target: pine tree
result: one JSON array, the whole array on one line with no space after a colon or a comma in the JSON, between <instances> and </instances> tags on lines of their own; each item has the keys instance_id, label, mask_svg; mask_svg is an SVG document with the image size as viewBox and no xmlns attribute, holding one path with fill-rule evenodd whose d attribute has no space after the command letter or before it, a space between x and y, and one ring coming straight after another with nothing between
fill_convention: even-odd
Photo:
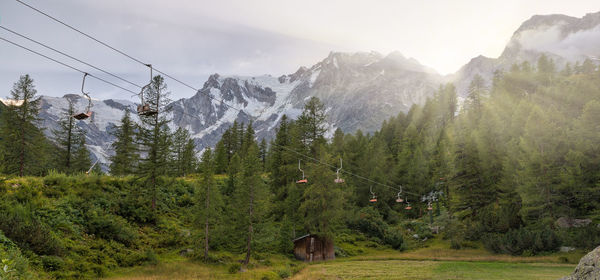
<instances>
[{"instance_id":1,"label":"pine tree","mask_svg":"<svg viewBox=\"0 0 600 280\"><path fill-rule=\"evenodd\" d=\"M78 137L79 141L75 147L75 152L73 156L72 166L71 168L72 172L76 173L81 172L87 172L90 168L92 163L90 159L89 152L86 146L86 140L85 133L81 133Z\"/></svg>"},{"instance_id":2,"label":"pine tree","mask_svg":"<svg viewBox=\"0 0 600 280\"><path fill-rule=\"evenodd\" d=\"M138 133L137 138L141 145L141 151L145 153L146 157L141 162L138 170L138 174L146 178L145 182L151 193L151 207L154 211L156 207L157 192L158 184L157 180L159 176L167 175L170 151L171 137L167 124L169 123L166 114L168 110L167 106L170 101L168 98L169 92L166 92L167 87L162 76L159 75L152 78L151 84L143 94L145 95L145 100L149 103L151 108L157 108L158 113L151 115L140 116L141 124L138 128Z\"/></svg>"},{"instance_id":3,"label":"pine tree","mask_svg":"<svg viewBox=\"0 0 600 280\"><path fill-rule=\"evenodd\" d=\"M327 168L320 166L311 164L306 167L309 172L311 180L309 184L303 192L301 205L298 210L303 218L304 229L309 233L322 237L331 242L332 242L340 222L343 206L343 201L344 197L340 189L339 184L332 184L331 181L335 176L333 172ZM321 161L329 161L326 155Z\"/></svg>"},{"instance_id":4,"label":"pine tree","mask_svg":"<svg viewBox=\"0 0 600 280\"><path fill-rule=\"evenodd\" d=\"M195 148L195 144L188 131L180 127L176 131L173 136L173 143L172 147L173 157L173 162L172 166L173 170L173 174L177 176L184 176L191 173L195 168L196 163Z\"/></svg>"},{"instance_id":5,"label":"pine tree","mask_svg":"<svg viewBox=\"0 0 600 280\"><path fill-rule=\"evenodd\" d=\"M215 148L215 173L219 174L223 174L227 171L227 167L229 163L228 154L227 150L226 150L223 138L225 137L225 133L217 144Z\"/></svg>"},{"instance_id":6,"label":"pine tree","mask_svg":"<svg viewBox=\"0 0 600 280\"><path fill-rule=\"evenodd\" d=\"M67 110L64 111L58 123L60 128L52 131L57 147L57 154L60 169L68 173L72 172L72 163L74 155L76 151L75 147L80 143L80 137L83 132L77 125L76 120L72 117L75 113L73 103L71 100L67 100L68 104Z\"/></svg>"},{"instance_id":7,"label":"pine tree","mask_svg":"<svg viewBox=\"0 0 600 280\"><path fill-rule=\"evenodd\" d=\"M260 143L259 146L259 156L261 163L261 170L264 171L266 167L267 154L268 152L267 148L267 144L265 138L263 138Z\"/></svg>"},{"instance_id":8,"label":"pine tree","mask_svg":"<svg viewBox=\"0 0 600 280\"><path fill-rule=\"evenodd\" d=\"M317 156L317 149L321 144L325 143L324 133L326 132L326 115L324 105L317 97L311 97L309 101L305 105L302 113L299 117L297 121L301 134L301 138L303 143L310 151L313 156Z\"/></svg>"},{"instance_id":9,"label":"pine tree","mask_svg":"<svg viewBox=\"0 0 600 280\"><path fill-rule=\"evenodd\" d=\"M480 116L482 108L482 95L486 93L485 82L480 75L476 74L473 78L469 86L467 99L466 99L464 108L474 114L473 118L477 118Z\"/></svg>"},{"instance_id":10,"label":"pine tree","mask_svg":"<svg viewBox=\"0 0 600 280\"><path fill-rule=\"evenodd\" d=\"M37 91L30 76L27 74L20 77L19 81L14 84L12 89L10 98L21 103L7 106L2 115L2 125L1 132L3 139L3 149L4 172L8 174L15 174L20 176L29 175L39 175L44 171L47 157L46 149L47 141L41 131L35 124L39 121L38 116L40 103L40 99L36 97Z\"/></svg>"},{"instance_id":11,"label":"pine tree","mask_svg":"<svg viewBox=\"0 0 600 280\"><path fill-rule=\"evenodd\" d=\"M126 110L121 120L121 125L116 127L114 132L110 133L117 139L111 144L111 147L115 153L110 159L111 160L110 169L111 174L116 176L132 174L135 172L139 161L138 149L135 137L135 123L132 122L129 111Z\"/></svg>"},{"instance_id":12,"label":"pine tree","mask_svg":"<svg viewBox=\"0 0 600 280\"><path fill-rule=\"evenodd\" d=\"M265 184L261 177L260 164L260 160L258 156L258 147L253 140L248 145L247 155L244 157L241 175L242 179L235 193L236 199L236 205L239 210L238 215L243 226L247 228L246 247L246 255L243 264L247 265L251 256L254 232L256 226L261 220L265 213L263 208L266 203L266 193Z\"/></svg>"},{"instance_id":13,"label":"pine tree","mask_svg":"<svg viewBox=\"0 0 600 280\"><path fill-rule=\"evenodd\" d=\"M218 191L215 187L214 174L214 160L210 149L206 149L202 155L200 166L201 172L201 186L200 195L197 206L201 209L199 215L200 221L204 226L204 257L205 261L208 261L208 255L210 247L210 235L211 225L215 225L219 215L219 206L221 202L220 196Z\"/></svg>"}]
</instances>

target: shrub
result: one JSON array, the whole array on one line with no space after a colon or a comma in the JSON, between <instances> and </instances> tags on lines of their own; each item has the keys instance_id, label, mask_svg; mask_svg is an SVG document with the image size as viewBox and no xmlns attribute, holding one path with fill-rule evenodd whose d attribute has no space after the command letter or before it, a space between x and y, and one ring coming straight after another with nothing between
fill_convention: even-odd
<instances>
[{"instance_id":1,"label":"shrub","mask_svg":"<svg viewBox=\"0 0 600 280\"><path fill-rule=\"evenodd\" d=\"M228 272L232 274L234 274L240 271L241 267L241 264L239 263L233 263L229 265Z\"/></svg>"},{"instance_id":2,"label":"shrub","mask_svg":"<svg viewBox=\"0 0 600 280\"><path fill-rule=\"evenodd\" d=\"M22 247L30 250L39 255L56 255L60 254L62 250L62 246L58 240L50 230L47 225L43 224L38 217L34 215L32 209L16 203L15 205L0 207L0 230L9 238L14 241Z\"/></svg>"},{"instance_id":3,"label":"shrub","mask_svg":"<svg viewBox=\"0 0 600 280\"><path fill-rule=\"evenodd\" d=\"M396 228L391 228L385 232L384 241L385 243L389 245L393 248L397 250L403 249L404 241L403 237L400 231Z\"/></svg>"},{"instance_id":4,"label":"shrub","mask_svg":"<svg viewBox=\"0 0 600 280\"><path fill-rule=\"evenodd\" d=\"M55 256L42 256L41 259L42 267L47 271L56 271L61 270L64 266L64 261L62 258Z\"/></svg>"},{"instance_id":5,"label":"shrub","mask_svg":"<svg viewBox=\"0 0 600 280\"><path fill-rule=\"evenodd\" d=\"M131 227L126 220L119 216L103 213L96 211L91 211L87 213L86 225L88 233L97 235L97 236L105 239L118 241L126 245L131 245L137 236L135 231Z\"/></svg>"},{"instance_id":6,"label":"shrub","mask_svg":"<svg viewBox=\"0 0 600 280\"><path fill-rule=\"evenodd\" d=\"M10 240L0 231L0 279L13 280L29 279L33 277L30 271L29 266L29 261L21 253L17 245Z\"/></svg>"},{"instance_id":7,"label":"shrub","mask_svg":"<svg viewBox=\"0 0 600 280\"><path fill-rule=\"evenodd\" d=\"M278 276L283 279L288 278L291 276L291 272L289 268L287 267L282 269L281 269L277 271Z\"/></svg>"},{"instance_id":8,"label":"shrub","mask_svg":"<svg viewBox=\"0 0 600 280\"><path fill-rule=\"evenodd\" d=\"M498 253L505 253L515 255L535 255L544 252L548 252L555 251L560 246L560 242L555 232L549 229L536 230L524 228L511 230L504 234L487 234L483 239L484 246L489 250Z\"/></svg>"}]
</instances>

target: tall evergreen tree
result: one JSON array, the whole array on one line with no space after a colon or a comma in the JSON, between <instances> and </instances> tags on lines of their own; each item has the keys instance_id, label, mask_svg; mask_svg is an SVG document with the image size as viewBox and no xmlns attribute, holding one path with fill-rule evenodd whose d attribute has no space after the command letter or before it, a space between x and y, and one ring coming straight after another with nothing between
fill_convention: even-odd
<instances>
[{"instance_id":1,"label":"tall evergreen tree","mask_svg":"<svg viewBox=\"0 0 600 280\"><path fill-rule=\"evenodd\" d=\"M132 174L135 172L139 161L138 149L135 137L136 129L135 124L131 119L129 111L126 110L121 120L121 125L116 127L112 134L116 139L111 145L111 147L115 153L110 159L111 160L110 169L111 174L116 176Z\"/></svg>"},{"instance_id":2,"label":"tall evergreen tree","mask_svg":"<svg viewBox=\"0 0 600 280\"><path fill-rule=\"evenodd\" d=\"M72 172L87 172L90 168L92 163L90 159L89 152L86 146L86 140L85 133L82 133L78 138L79 141L75 147L75 152L73 158L72 166L71 168Z\"/></svg>"},{"instance_id":3,"label":"tall evergreen tree","mask_svg":"<svg viewBox=\"0 0 600 280\"><path fill-rule=\"evenodd\" d=\"M72 172L72 160L76 151L75 147L80 143L80 138L83 137L83 132L77 125L77 120L72 117L75 113L73 102L71 100L67 100L68 104L67 110L62 113L61 118L58 123L59 124L59 128L55 130L51 130L54 136L54 140L58 146L57 153L60 169L68 173Z\"/></svg>"},{"instance_id":4,"label":"tall evergreen tree","mask_svg":"<svg viewBox=\"0 0 600 280\"><path fill-rule=\"evenodd\" d=\"M137 138L141 145L141 150L146 156L141 162L137 173L145 178L145 182L151 193L151 208L155 211L156 205L158 182L158 176L167 175L170 151L170 136L168 126L169 120L166 115L170 101L168 97L170 93L166 91L167 87L162 76L158 75L153 77L150 85L143 94L145 95L145 100L149 103L151 108L157 108L157 114L140 116L141 124L138 128L138 133Z\"/></svg>"},{"instance_id":5,"label":"tall evergreen tree","mask_svg":"<svg viewBox=\"0 0 600 280\"><path fill-rule=\"evenodd\" d=\"M173 136L173 144L172 148L173 156L173 162L172 166L173 170L173 174L177 176L184 176L191 173L195 170L196 162L195 147L195 143L187 130L180 127L176 131Z\"/></svg>"},{"instance_id":6,"label":"tall evergreen tree","mask_svg":"<svg viewBox=\"0 0 600 280\"><path fill-rule=\"evenodd\" d=\"M199 222L203 224L204 240L203 244L205 261L208 261L210 246L210 232L217 223L221 201L219 192L216 188L214 177L214 159L212 155L212 151L210 149L206 149L202 155L200 166L201 174L200 190L197 204L199 208Z\"/></svg>"},{"instance_id":7,"label":"tall evergreen tree","mask_svg":"<svg viewBox=\"0 0 600 280\"><path fill-rule=\"evenodd\" d=\"M27 74L20 77L19 81L14 84L9 98L16 102L3 110L2 121L3 149L4 172L10 174L15 174L20 176L29 175L40 175L44 170L47 157L46 149L47 141L41 131L36 125L39 120L38 115L40 107L40 99L36 96L37 92L30 76Z\"/></svg>"},{"instance_id":8,"label":"tall evergreen tree","mask_svg":"<svg viewBox=\"0 0 600 280\"><path fill-rule=\"evenodd\" d=\"M239 220L246 229L246 255L244 260L244 264L248 265L251 254L256 225L260 222L265 213L264 208L267 202L265 183L261 177L260 162L257 143L252 140L248 147L247 153L243 160L242 172L241 177L242 179L235 193L236 199L236 204L239 210L238 214Z\"/></svg>"},{"instance_id":9,"label":"tall evergreen tree","mask_svg":"<svg viewBox=\"0 0 600 280\"><path fill-rule=\"evenodd\" d=\"M305 105L302 113L299 117L297 121L301 134L301 139L304 145L309 148L313 156L317 156L317 149L321 144L325 143L324 133L326 132L326 116L324 104L316 97L311 97Z\"/></svg>"}]
</instances>

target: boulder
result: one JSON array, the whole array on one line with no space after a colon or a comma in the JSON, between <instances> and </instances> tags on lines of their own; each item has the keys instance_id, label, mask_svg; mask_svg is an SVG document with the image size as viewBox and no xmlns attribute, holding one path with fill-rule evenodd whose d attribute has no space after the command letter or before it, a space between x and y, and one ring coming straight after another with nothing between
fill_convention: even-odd
<instances>
[{"instance_id":1,"label":"boulder","mask_svg":"<svg viewBox=\"0 0 600 280\"><path fill-rule=\"evenodd\" d=\"M569 276L561 278L561 280L600 280L600 246L595 249L586 255L581 259L574 272Z\"/></svg>"}]
</instances>

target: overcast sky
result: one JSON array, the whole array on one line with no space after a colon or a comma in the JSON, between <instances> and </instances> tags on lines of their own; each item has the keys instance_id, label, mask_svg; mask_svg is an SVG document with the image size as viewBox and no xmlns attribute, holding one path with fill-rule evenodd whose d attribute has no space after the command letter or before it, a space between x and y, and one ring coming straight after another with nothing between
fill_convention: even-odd
<instances>
[{"instance_id":1,"label":"overcast sky","mask_svg":"<svg viewBox=\"0 0 600 280\"><path fill-rule=\"evenodd\" d=\"M310 66L326 57L330 51L376 51L384 54L397 50L444 74L453 73L478 54L493 57L499 56L512 34L522 22L534 15L559 13L579 17L591 12L597 12L600 7L597 0L547 0L535 1L513 0L486 1L478 0L459 1L435 0L413 1L385 0L299 0L295 1L277 0L186 0L172 1L150 0L22 0L98 38L131 55L198 88L202 86L206 78L213 73L228 75L255 75L270 74L276 76L292 73L300 66ZM0 0L0 25L28 36L139 84L146 83L149 75L146 68L50 20L13 0ZM7 97L13 84L21 74L31 73L40 94L55 96L80 92L81 74L0 41L0 97ZM85 89L98 99L110 98L132 99L130 94L90 79ZM94 74L94 70L62 57L6 32L0 29L0 36L40 51ZM173 99L192 96L195 92L167 79Z\"/></svg>"}]
</instances>

